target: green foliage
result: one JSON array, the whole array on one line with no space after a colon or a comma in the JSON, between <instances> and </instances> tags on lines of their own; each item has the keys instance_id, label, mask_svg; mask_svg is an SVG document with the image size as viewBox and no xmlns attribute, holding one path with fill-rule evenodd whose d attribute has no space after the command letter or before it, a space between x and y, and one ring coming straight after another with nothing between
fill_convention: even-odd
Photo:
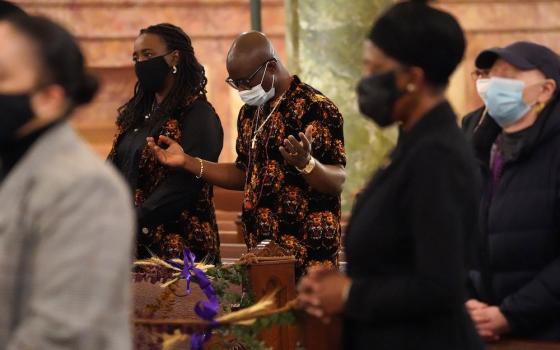
<instances>
[{"instance_id":1,"label":"green foliage","mask_svg":"<svg viewBox=\"0 0 560 350\"><path fill-rule=\"evenodd\" d=\"M224 312L228 313L232 311L232 305L241 308L251 305L252 301L246 293L239 293L239 289L232 288L232 286L237 286L241 287L246 277L246 271L244 267L240 265L230 265L226 266L218 266L209 269L206 273L212 280L212 284L220 301L220 303Z\"/></svg>"},{"instance_id":2,"label":"green foliage","mask_svg":"<svg viewBox=\"0 0 560 350\"><path fill-rule=\"evenodd\" d=\"M258 336L260 332L274 326L292 325L295 321L295 317L292 312L286 312L261 318L256 320L254 324L249 326L236 325L219 331L225 336L231 336L244 345L247 349L256 350L265 350L269 349L264 343L258 340Z\"/></svg>"},{"instance_id":3,"label":"green foliage","mask_svg":"<svg viewBox=\"0 0 560 350\"><path fill-rule=\"evenodd\" d=\"M219 266L209 269L206 273L212 280L212 284L220 301L222 309L225 313L229 313L238 309L247 307L255 303L255 299L253 293L247 288L248 282L246 267L241 265L229 265L227 266ZM257 350L267 350L266 345L258 339L258 334L269 327L288 325L295 323L295 317L292 312L286 312L257 319L251 326L239 325L235 325L228 327L223 327L216 330L216 332L224 336L224 339L235 339L235 342L242 344L246 349ZM216 349L221 349L225 347L223 343Z\"/></svg>"}]
</instances>

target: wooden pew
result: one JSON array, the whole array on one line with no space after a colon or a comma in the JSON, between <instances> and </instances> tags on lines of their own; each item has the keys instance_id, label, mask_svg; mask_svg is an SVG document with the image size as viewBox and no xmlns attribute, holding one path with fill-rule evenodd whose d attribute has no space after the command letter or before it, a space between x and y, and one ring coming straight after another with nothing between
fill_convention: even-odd
<instances>
[{"instance_id":1,"label":"wooden pew","mask_svg":"<svg viewBox=\"0 0 560 350\"><path fill-rule=\"evenodd\" d=\"M223 259L238 259L244 253L246 253L247 249L245 244L243 243L221 243L220 248L221 254Z\"/></svg>"}]
</instances>

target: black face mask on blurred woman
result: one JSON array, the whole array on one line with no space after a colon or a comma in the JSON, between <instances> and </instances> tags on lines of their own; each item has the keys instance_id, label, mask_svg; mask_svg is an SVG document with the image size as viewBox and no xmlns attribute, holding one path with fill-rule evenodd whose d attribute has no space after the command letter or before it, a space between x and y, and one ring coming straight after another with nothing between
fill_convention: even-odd
<instances>
[{"instance_id":1,"label":"black face mask on blurred woman","mask_svg":"<svg viewBox=\"0 0 560 350\"><path fill-rule=\"evenodd\" d=\"M14 140L17 132L19 129L32 119L33 113L31 106L30 99L31 98L29 94L16 94L10 95L4 94L0 94L0 146L4 146Z\"/></svg>"},{"instance_id":2,"label":"black face mask on blurred woman","mask_svg":"<svg viewBox=\"0 0 560 350\"><path fill-rule=\"evenodd\" d=\"M404 94L396 86L396 76L394 71L384 72L385 73L374 74L361 79L357 87L358 101L360 112L375 122L379 127L387 127L391 125L395 122L393 119L392 114L396 100Z\"/></svg>"},{"instance_id":3,"label":"black face mask on blurred woman","mask_svg":"<svg viewBox=\"0 0 560 350\"><path fill-rule=\"evenodd\" d=\"M164 59L165 54L145 61L139 61L135 63L135 71L138 79L144 91L152 93L158 92L162 89L166 79L171 69L171 68Z\"/></svg>"}]
</instances>

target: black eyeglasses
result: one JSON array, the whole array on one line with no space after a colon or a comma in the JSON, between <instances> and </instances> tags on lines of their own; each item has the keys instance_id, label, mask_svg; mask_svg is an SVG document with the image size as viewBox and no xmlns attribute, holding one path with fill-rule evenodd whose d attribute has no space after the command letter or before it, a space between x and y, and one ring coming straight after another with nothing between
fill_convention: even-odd
<instances>
[{"instance_id":1,"label":"black eyeglasses","mask_svg":"<svg viewBox=\"0 0 560 350\"><path fill-rule=\"evenodd\" d=\"M273 58L266 61L252 74L251 74L249 78L237 79L233 79L229 77L224 81L229 84L232 88L239 90L240 89L249 89L251 88L251 84L250 84L252 80L262 68L266 66L269 62L276 62L276 59Z\"/></svg>"}]
</instances>

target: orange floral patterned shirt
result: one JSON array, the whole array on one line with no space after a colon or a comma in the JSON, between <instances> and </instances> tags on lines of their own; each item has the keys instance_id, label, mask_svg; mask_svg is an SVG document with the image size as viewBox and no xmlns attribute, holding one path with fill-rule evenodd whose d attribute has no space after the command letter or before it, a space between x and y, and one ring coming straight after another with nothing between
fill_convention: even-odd
<instances>
[{"instance_id":1,"label":"orange floral patterned shirt","mask_svg":"<svg viewBox=\"0 0 560 350\"><path fill-rule=\"evenodd\" d=\"M262 240L271 239L293 253L297 260L298 276L307 266L318 264L337 266L340 246L340 228L341 206L340 196L321 193L312 189L297 170L285 162L279 150L285 138L291 135L296 136L310 125L314 126L312 148L312 156L323 164L346 166L343 131L343 119L335 104L321 93L310 86L301 82L295 75L290 87L269 119L258 133L259 128L270 112L276 102L268 103L260 109L252 106L244 105L240 111L238 119L238 136L236 144L237 155L236 166L247 173L242 214L244 239L249 248L255 247ZM252 149L252 140L256 133L256 147Z\"/></svg>"}]
</instances>

